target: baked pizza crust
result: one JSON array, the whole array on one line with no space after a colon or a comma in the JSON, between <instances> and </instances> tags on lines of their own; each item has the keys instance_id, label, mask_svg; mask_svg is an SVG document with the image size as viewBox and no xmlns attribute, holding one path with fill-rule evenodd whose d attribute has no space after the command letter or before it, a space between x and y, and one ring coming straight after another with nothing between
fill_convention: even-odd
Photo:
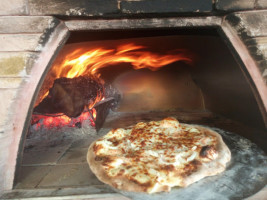
<instances>
[{"instance_id":1,"label":"baked pizza crust","mask_svg":"<svg viewBox=\"0 0 267 200\"><path fill-rule=\"evenodd\" d=\"M193 183L198 181L208 176L216 175L223 172L226 168L227 163L231 160L231 152L223 141L220 134L208 128L196 125L180 124L183 126L189 127L196 128L202 132L209 135L215 136L217 140L217 144L215 147L218 156L214 159L210 161L210 159L207 160L203 159L203 161L195 163L196 170L191 171L188 175L184 175L181 182L180 187L186 187ZM115 188L122 190L136 192L148 192L148 185L143 185L134 181L130 180L122 175L117 175L116 177L112 177L108 176L103 165L104 161L98 159L94 151L94 146L97 141L94 141L90 146L88 150L87 159L89 165L92 171L96 176L99 180ZM165 191L171 191L171 187L167 185L159 185L152 193Z\"/></svg>"},{"instance_id":2,"label":"baked pizza crust","mask_svg":"<svg viewBox=\"0 0 267 200\"><path fill-rule=\"evenodd\" d=\"M187 186L204 178L208 176L211 176L216 175L223 172L226 168L227 163L230 161L231 157L231 152L223 141L223 140L220 134L210 129L203 127L195 125L196 126L188 125L186 126L191 126L196 128L210 135L214 135L217 139L217 144L215 148L218 154L217 158L209 162L202 162L200 166L198 167L197 171L188 176L184 178L184 182L183 187L187 187Z\"/></svg>"},{"instance_id":3,"label":"baked pizza crust","mask_svg":"<svg viewBox=\"0 0 267 200\"><path fill-rule=\"evenodd\" d=\"M94 147L95 142L90 145L87 156L87 160L92 171L101 182L102 180L102 182L112 186L115 188L128 191L139 192L145 192L147 188L146 186L142 186L134 182L129 180L125 177L121 176L116 176L116 178L110 177L107 175L102 164L104 162L102 161L96 161L96 156L93 150L93 145ZM164 191L166 190L162 190L160 191Z\"/></svg>"}]
</instances>

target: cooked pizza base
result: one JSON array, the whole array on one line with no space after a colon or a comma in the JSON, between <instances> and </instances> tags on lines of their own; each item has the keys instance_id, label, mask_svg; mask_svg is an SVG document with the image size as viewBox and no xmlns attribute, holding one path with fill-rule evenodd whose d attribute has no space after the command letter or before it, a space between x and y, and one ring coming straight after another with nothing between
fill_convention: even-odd
<instances>
[{"instance_id":1,"label":"cooked pizza base","mask_svg":"<svg viewBox=\"0 0 267 200\"><path fill-rule=\"evenodd\" d=\"M173 186L185 187L207 176L215 175L224 171L227 163L231 158L231 153L219 134L207 128L195 125L181 124L174 118L167 118L160 121L140 122L134 126L122 129L122 128L112 130L104 136L92 143L89 148L87 158L90 168L99 180L118 189L129 191L152 193L164 191L170 191Z\"/></svg>"}]
</instances>

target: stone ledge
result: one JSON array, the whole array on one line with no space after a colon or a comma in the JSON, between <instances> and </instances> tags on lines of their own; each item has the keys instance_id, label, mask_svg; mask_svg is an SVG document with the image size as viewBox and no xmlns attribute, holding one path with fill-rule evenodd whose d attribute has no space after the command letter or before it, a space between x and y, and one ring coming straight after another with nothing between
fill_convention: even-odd
<instances>
[{"instance_id":1,"label":"stone ledge","mask_svg":"<svg viewBox=\"0 0 267 200\"><path fill-rule=\"evenodd\" d=\"M116 19L108 20L110 19L96 20L71 20L64 22L70 31L98 30L127 29L132 29L163 28L188 27L192 28L193 27L217 27L221 25L222 18L214 16L207 16L203 17L194 17L188 18L184 17L174 18L156 18L134 19Z\"/></svg>"},{"instance_id":2,"label":"stone ledge","mask_svg":"<svg viewBox=\"0 0 267 200\"><path fill-rule=\"evenodd\" d=\"M63 16L61 15L70 16L102 16L102 15L118 13L119 12L117 0L78 0L80 1L74 0L67 0L69 1L61 0L29 0L29 11L30 15L58 15Z\"/></svg>"},{"instance_id":3,"label":"stone ledge","mask_svg":"<svg viewBox=\"0 0 267 200\"><path fill-rule=\"evenodd\" d=\"M246 46L250 54L255 60L257 63L258 68L266 84L267 82L266 75L263 74L266 73L267 66L264 60L267 60L267 11L252 11L250 12L243 12L230 14L226 16L226 20L233 28L237 33L240 38ZM264 63L260 65L259 63Z\"/></svg>"},{"instance_id":4,"label":"stone ledge","mask_svg":"<svg viewBox=\"0 0 267 200\"><path fill-rule=\"evenodd\" d=\"M28 14L27 7L27 3L26 5L27 0L10 0L4 1L6 0L1 0L0 3L0 15L26 15Z\"/></svg>"},{"instance_id":5,"label":"stone ledge","mask_svg":"<svg viewBox=\"0 0 267 200\"><path fill-rule=\"evenodd\" d=\"M0 34L0 42L1 46L0 51L35 51L39 49L40 49L39 43L40 37L43 35L41 34Z\"/></svg>"},{"instance_id":6,"label":"stone ledge","mask_svg":"<svg viewBox=\"0 0 267 200\"><path fill-rule=\"evenodd\" d=\"M46 29L51 27L53 23L59 23L58 20L53 17L45 16L0 16L0 25L1 23L0 29L0 33L8 34L9 33L41 33Z\"/></svg>"},{"instance_id":7,"label":"stone ledge","mask_svg":"<svg viewBox=\"0 0 267 200\"><path fill-rule=\"evenodd\" d=\"M236 29L243 38L244 39L248 39L244 37L252 37L267 36L267 10L262 10L264 11L258 11L242 12L230 14L226 16L226 20Z\"/></svg>"},{"instance_id":8,"label":"stone ledge","mask_svg":"<svg viewBox=\"0 0 267 200\"><path fill-rule=\"evenodd\" d=\"M267 7L267 1L265 0L257 0L256 4L256 8L259 9L266 9Z\"/></svg>"},{"instance_id":9,"label":"stone ledge","mask_svg":"<svg viewBox=\"0 0 267 200\"><path fill-rule=\"evenodd\" d=\"M212 1L210 0L186 0L188 1L180 0L142 0L140 1L123 1L120 3L120 7L122 11L122 13L130 14L151 13L172 13L203 12L208 12L212 11Z\"/></svg>"},{"instance_id":10,"label":"stone ledge","mask_svg":"<svg viewBox=\"0 0 267 200\"><path fill-rule=\"evenodd\" d=\"M215 9L221 11L234 11L249 10L253 10L256 2L256 0L233 0L217 0L215 4Z\"/></svg>"}]
</instances>

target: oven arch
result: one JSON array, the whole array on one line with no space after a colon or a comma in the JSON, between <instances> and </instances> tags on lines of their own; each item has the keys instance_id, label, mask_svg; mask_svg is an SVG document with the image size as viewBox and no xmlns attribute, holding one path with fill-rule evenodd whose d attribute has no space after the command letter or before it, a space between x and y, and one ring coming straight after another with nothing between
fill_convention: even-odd
<instances>
[{"instance_id":1,"label":"oven arch","mask_svg":"<svg viewBox=\"0 0 267 200\"><path fill-rule=\"evenodd\" d=\"M103 20L72 20L64 22L63 21L55 28L48 41L44 46L39 57L35 63L28 82L24 83L19 93L19 98L21 102L15 101L13 109L14 117L9 121L10 125L8 132L12 135L13 139L12 143L11 143L8 157L0 171L5 171L2 177L3 181L0 188L6 190L12 189L15 175L15 169L20 161L20 154L23 148L23 141L27 131L30 121L30 114L33 109L33 105L43 80L53 60L61 48L67 40L71 31L98 30L136 29L145 28L171 28L175 27L178 28L195 27L193 28L208 27L217 28L228 42L232 44L231 48L238 60L240 60L242 65L244 66L245 74L249 81L261 111L266 125L267 123L266 112L267 102L263 100L267 100L267 89L263 79L259 72L256 64L244 45L232 28L222 17L212 17L208 17L186 18L187 17L178 18L148 19L125 19Z\"/></svg>"}]
</instances>

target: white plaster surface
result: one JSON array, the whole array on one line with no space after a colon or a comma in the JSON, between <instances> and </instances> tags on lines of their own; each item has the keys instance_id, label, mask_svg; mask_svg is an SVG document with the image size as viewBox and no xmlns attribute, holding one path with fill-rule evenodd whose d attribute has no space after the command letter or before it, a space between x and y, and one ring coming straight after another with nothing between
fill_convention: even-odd
<instances>
[{"instance_id":1,"label":"white plaster surface","mask_svg":"<svg viewBox=\"0 0 267 200\"><path fill-rule=\"evenodd\" d=\"M23 15L28 13L27 11L26 0L11 0L5 1L7 0L1 0L0 3L0 15Z\"/></svg>"},{"instance_id":2,"label":"white plaster surface","mask_svg":"<svg viewBox=\"0 0 267 200\"><path fill-rule=\"evenodd\" d=\"M17 92L17 89L0 89L0 100L1 98L0 105L0 132L5 130L5 124L7 123L8 115L10 114L9 112L10 106L11 108L12 102L13 102ZM1 139L0 141L0 147L2 143L3 143ZM0 156L1 158L2 152L3 151L0 151L1 152ZM1 132L0 135L1 137ZM1 174L1 170L0 172Z\"/></svg>"},{"instance_id":3,"label":"white plaster surface","mask_svg":"<svg viewBox=\"0 0 267 200\"><path fill-rule=\"evenodd\" d=\"M0 33L5 33L3 34L12 33L42 33L45 29L49 27L54 18L50 16L0 16L0 25L1 23L0 29Z\"/></svg>"},{"instance_id":4,"label":"white plaster surface","mask_svg":"<svg viewBox=\"0 0 267 200\"><path fill-rule=\"evenodd\" d=\"M38 47L39 49L39 42L41 34L1 34L0 37L0 45L1 43L0 51L35 51Z\"/></svg>"}]
</instances>

